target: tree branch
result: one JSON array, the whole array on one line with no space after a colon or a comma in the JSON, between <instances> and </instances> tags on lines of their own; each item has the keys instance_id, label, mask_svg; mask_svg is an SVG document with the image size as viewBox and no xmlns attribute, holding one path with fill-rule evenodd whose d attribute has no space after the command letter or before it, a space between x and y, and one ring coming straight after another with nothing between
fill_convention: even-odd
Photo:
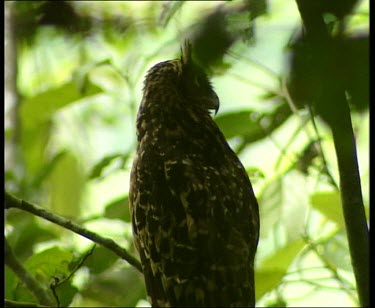
<instances>
[{"instance_id":1,"label":"tree branch","mask_svg":"<svg viewBox=\"0 0 375 308\"><path fill-rule=\"evenodd\" d=\"M47 292L39 283L24 267L16 257L13 252L13 251L6 238L4 239L5 247L5 264L16 274L20 281L24 283L25 285L42 305L55 306L52 299Z\"/></svg>"},{"instance_id":2,"label":"tree branch","mask_svg":"<svg viewBox=\"0 0 375 308\"><path fill-rule=\"evenodd\" d=\"M41 305L33 303L27 302L14 301L5 299L4 302L4 307L25 307L29 308L30 307L51 307L49 306Z\"/></svg>"},{"instance_id":3,"label":"tree branch","mask_svg":"<svg viewBox=\"0 0 375 308\"><path fill-rule=\"evenodd\" d=\"M343 211L352 263L357 286L359 301L361 306L369 306L369 233L363 203L356 147L350 112L344 89L331 72L334 68L332 62L337 51L332 49L330 45L331 39L324 22L321 11L316 6L317 2L309 0L296 0L304 26L307 40L309 44L311 55L316 58L313 62L316 66L313 71L321 77L322 89L314 102L317 112L327 123L331 128L337 157L340 180L340 189ZM325 77L329 74L331 78Z\"/></svg>"},{"instance_id":4,"label":"tree branch","mask_svg":"<svg viewBox=\"0 0 375 308\"><path fill-rule=\"evenodd\" d=\"M142 268L140 263L135 257L128 253L125 249L118 245L111 239L103 237L78 225L78 224L58 215L51 213L44 209L32 204L28 202L17 198L13 196L7 192L5 192L5 200L6 208L17 208L21 210L26 211L58 225L74 232L104 247L110 250L133 266L142 273Z\"/></svg>"},{"instance_id":5,"label":"tree branch","mask_svg":"<svg viewBox=\"0 0 375 308\"><path fill-rule=\"evenodd\" d=\"M347 232L352 264L357 285L359 299L361 306L369 306L369 275L370 271L369 266L369 234L363 202L358 164L356 151L356 147L352 125L349 113L349 107L347 106L347 116L345 119L346 125L339 127L332 127L332 131L340 175L340 180L341 196L343 211Z\"/></svg>"}]
</instances>

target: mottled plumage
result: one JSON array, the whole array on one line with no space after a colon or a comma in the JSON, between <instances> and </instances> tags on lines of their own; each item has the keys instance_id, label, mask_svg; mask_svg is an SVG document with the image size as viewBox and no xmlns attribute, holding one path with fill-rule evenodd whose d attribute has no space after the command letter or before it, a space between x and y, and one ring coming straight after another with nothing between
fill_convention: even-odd
<instances>
[{"instance_id":1,"label":"mottled plumage","mask_svg":"<svg viewBox=\"0 0 375 308\"><path fill-rule=\"evenodd\" d=\"M138 147L131 174L130 203L135 244L140 254L148 295L153 306L254 306L254 258L258 241L259 226L258 205L247 174L238 158L228 145L223 135L211 117L209 109L218 110L219 101L206 76L192 60L190 48L187 44L181 59L162 62L151 68L146 77L143 97L137 117L137 127Z\"/></svg>"}]
</instances>

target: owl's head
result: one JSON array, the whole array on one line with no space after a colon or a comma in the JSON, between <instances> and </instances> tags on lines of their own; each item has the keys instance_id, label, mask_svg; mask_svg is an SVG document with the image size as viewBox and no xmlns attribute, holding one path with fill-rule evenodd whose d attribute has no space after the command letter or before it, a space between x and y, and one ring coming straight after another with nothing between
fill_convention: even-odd
<instances>
[{"instance_id":1,"label":"owl's head","mask_svg":"<svg viewBox=\"0 0 375 308\"><path fill-rule=\"evenodd\" d=\"M180 104L180 107L197 109L206 111L215 110L215 115L219 108L219 100L207 76L204 71L193 59L193 54L192 45L187 41L182 49L180 59L171 60L158 63L149 70L146 77L144 87L144 100L149 101L154 104L160 103L164 105L169 103L174 104Z\"/></svg>"}]
</instances>

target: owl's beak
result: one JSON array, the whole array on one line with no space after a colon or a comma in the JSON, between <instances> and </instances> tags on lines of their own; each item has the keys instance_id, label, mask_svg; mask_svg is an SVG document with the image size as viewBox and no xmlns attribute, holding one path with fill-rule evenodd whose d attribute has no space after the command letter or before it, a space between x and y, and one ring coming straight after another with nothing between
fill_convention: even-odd
<instances>
[{"instance_id":1,"label":"owl's beak","mask_svg":"<svg viewBox=\"0 0 375 308\"><path fill-rule=\"evenodd\" d=\"M220 102L218 97L216 93L214 92L212 92L212 96L209 98L209 102L208 109L215 110L215 115L216 115L218 111L220 106Z\"/></svg>"}]
</instances>

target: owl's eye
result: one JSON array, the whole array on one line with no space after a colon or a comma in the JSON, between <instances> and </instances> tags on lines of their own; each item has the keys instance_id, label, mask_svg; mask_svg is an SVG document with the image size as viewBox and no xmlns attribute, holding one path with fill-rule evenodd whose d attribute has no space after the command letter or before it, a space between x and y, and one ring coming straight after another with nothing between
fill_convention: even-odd
<instances>
[{"instance_id":1,"label":"owl's eye","mask_svg":"<svg viewBox=\"0 0 375 308\"><path fill-rule=\"evenodd\" d=\"M201 85L201 81L199 77L200 76L195 76L194 80L194 84L198 87L202 86Z\"/></svg>"},{"instance_id":2,"label":"owl's eye","mask_svg":"<svg viewBox=\"0 0 375 308\"><path fill-rule=\"evenodd\" d=\"M204 74L196 74L193 79L194 84L197 88L204 89L209 88L209 82Z\"/></svg>"},{"instance_id":3,"label":"owl's eye","mask_svg":"<svg viewBox=\"0 0 375 308\"><path fill-rule=\"evenodd\" d=\"M193 97L210 95L212 88L210 83L206 75L200 68L193 66L187 66L184 71L182 75L180 86L182 91L183 91L185 96Z\"/></svg>"}]
</instances>

